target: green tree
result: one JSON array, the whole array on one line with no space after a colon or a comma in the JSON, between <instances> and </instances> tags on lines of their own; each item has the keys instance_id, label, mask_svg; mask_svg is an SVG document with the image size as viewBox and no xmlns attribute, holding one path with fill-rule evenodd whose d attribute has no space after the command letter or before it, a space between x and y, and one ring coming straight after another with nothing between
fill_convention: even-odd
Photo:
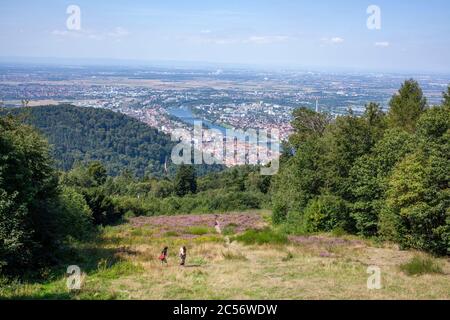
<instances>
[{"instance_id":1,"label":"green tree","mask_svg":"<svg viewBox=\"0 0 450 320\"><path fill-rule=\"evenodd\" d=\"M449 85L446 92L443 93L443 105L449 107L450 107L450 85Z\"/></svg>"},{"instance_id":2,"label":"green tree","mask_svg":"<svg viewBox=\"0 0 450 320\"><path fill-rule=\"evenodd\" d=\"M449 115L450 107L444 106L428 109L418 122L415 142L416 150L397 164L389 180L387 193L386 206L381 217L380 225L382 234L386 237L394 239L404 247L411 247L440 254L450 254L450 248L450 122Z\"/></svg>"},{"instance_id":3,"label":"green tree","mask_svg":"<svg viewBox=\"0 0 450 320\"><path fill-rule=\"evenodd\" d=\"M314 136L318 137L323 134L328 124L331 122L332 118L328 113L319 113L304 107L296 109L293 113L293 119L291 124L295 132L289 137L289 141L293 148L297 148L301 143Z\"/></svg>"},{"instance_id":4,"label":"green tree","mask_svg":"<svg viewBox=\"0 0 450 320\"><path fill-rule=\"evenodd\" d=\"M316 161L320 164L320 169L323 173L325 182L325 186L328 191L345 199L351 199L351 194L349 176L351 169L358 158L369 153L376 141L372 135L371 130L365 118L350 114L351 115L338 117L335 123L328 127L321 142L324 150L322 155L318 157Z\"/></svg>"},{"instance_id":5,"label":"green tree","mask_svg":"<svg viewBox=\"0 0 450 320\"><path fill-rule=\"evenodd\" d=\"M67 187L61 188L61 193L59 197L58 209L61 213L61 217L59 227L61 228L61 232L78 240L83 240L89 237L93 232L93 217L92 212L87 203L83 195L73 188Z\"/></svg>"},{"instance_id":6,"label":"green tree","mask_svg":"<svg viewBox=\"0 0 450 320\"><path fill-rule=\"evenodd\" d=\"M92 216L95 224L98 225L107 225L115 223L121 219L124 213L119 210L114 204L111 198L104 193L100 188L91 188L89 189L84 189L82 192L87 204L92 212Z\"/></svg>"},{"instance_id":7,"label":"green tree","mask_svg":"<svg viewBox=\"0 0 450 320\"><path fill-rule=\"evenodd\" d=\"M48 144L35 130L28 126L22 124L10 117L0 117L0 254L0 264L5 272L19 272L24 269L34 267L39 267L49 263L56 262L57 256L70 234L63 226L69 224L75 224L79 222L71 215L73 211L63 210L69 199L61 196L56 173L53 166Z\"/></svg>"},{"instance_id":8,"label":"green tree","mask_svg":"<svg viewBox=\"0 0 450 320\"><path fill-rule=\"evenodd\" d=\"M396 167L389 184L387 206L382 216L381 231L386 237L394 239L404 247L430 251L439 254L450 254L450 195L449 182L450 163L448 155L439 154L439 152L429 156L420 151L407 157ZM429 179L433 177L439 179Z\"/></svg>"},{"instance_id":9,"label":"green tree","mask_svg":"<svg viewBox=\"0 0 450 320\"><path fill-rule=\"evenodd\" d=\"M443 145L450 143L445 140L447 131L450 129L450 105L445 105L441 107L434 107L427 110L418 121L417 129L417 133L418 139L422 140L425 143L435 143Z\"/></svg>"},{"instance_id":10,"label":"green tree","mask_svg":"<svg viewBox=\"0 0 450 320\"><path fill-rule=\"evenodd\" d=\"M355 220L357 232L362 235L367 236L372 236L377 235L380 213L384 205L386 198L386 191L390 175L396 164L403 159L406 155L414 150L414 137L410 134L402 130L396 129L391 129L385 133L383 139L378 142L369 154L367 154L357 159L350 172L350 189L352 197L351 216Z\"/></svg>"},{"instance_id":11,"label":"green tree","mask_svg":"<svg viewBox=\"0 0 450 320\"><path fill-rule=\"evenodd\" d=\"M0 189L0 273L2 273L2 269L17 267L19 265L24 265L28 263L31 257L30 248L26 245L31 241L30 236L27 230L23 225L28 212L26 206L16 203L15 199L17 196L17 192L9 196L4 189Z\"/></svg>"},{"instance_id":12,"label":"green tree","mask_svg":"<svg viewBox=\"0 0 450 320\"><path fill-rule=\"evenodd\" d=\"M165 180L159 180L161 181L154 180L151 184L151 194L156 197L161 198L165 198L170 196L173 192L173 184L171 181Z\"/></svg>"},{"instance_id":13,"label":"green tree","mask_svg":"<svg viewBox=\"0 0 450 320\"><path fill-rule=\"evenodd\" d=\"M277 224L290 220L290 216L295 216L295 220L303 212L310 200L319 195L326 182L321 158L325 152L324 144L320 138L311 138L300 144L296 154L285 163L280 169L279 173L273 177L271 188L273 213L272 218L274 223Z\"/></svg>"},{"instance_id":14,"label":"green tree","mask_svg":"<svg viewBox=\"0 0 450 320\"><path fill-rule=\"evenodd\" d=\"M196 175L195 168L191 165L187 165L183 164L179 166L179 167L174 180L174 190L176 195L182 197L186 195L196 193L197 189Z\"/></svg>"},{"instance_id":15,"label":"green tree","mask_svg":"<svg viewBox=\"0 0 450 320\"><path fill-rule=\"evenodd\" d=\"M94 182L96 186L100 186L104 184L106 181L107 176L107 172L101 162L96 161L91 163L90 163L88 168L88 172Z\"/></svg>"},{"instance_id":16,"label":"green tree","mask_svg":"<svg viewBox=\"0 0 450 320\"><path fill-rule=\"evenodd\" d=\"M427 105L427 101L417 81L411 79L404 82L397 94L392 97L389 104L390 108L389 113L389 119L392 125L392 126L400 128L410 132L414 132L417 120L426 109Z\"/></svg>"}]
</instances>

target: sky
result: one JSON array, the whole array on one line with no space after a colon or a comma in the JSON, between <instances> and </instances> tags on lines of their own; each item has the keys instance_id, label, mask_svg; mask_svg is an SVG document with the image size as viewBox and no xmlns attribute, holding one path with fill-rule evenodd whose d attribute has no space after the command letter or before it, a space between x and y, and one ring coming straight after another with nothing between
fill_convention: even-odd
<instances>
[{"instance_id":1,"label":"sky","mask_svg":"<svg viewBox=\"0 0 450 320\"><path fill-rule=\"evenodd\" d=\"M345 69L382 71L412 71L450 73L450 0L316 0L312 1L296 0L229 0L225 1L203 0L71 0L2 0L0 6L0 59L27 58L109 59L149 61L183 61L195 63L206 62L222 64L256 65L275 68L288 67L330 70ZM371 15L367 13L368 7L374 5L380 9L380 29L368 28L367 21ZM69 5L77 5L80 10L80 30L72 30L76 24L67 24L67 20L74 17L66 12Z\"/></svg>"}]
</instances>

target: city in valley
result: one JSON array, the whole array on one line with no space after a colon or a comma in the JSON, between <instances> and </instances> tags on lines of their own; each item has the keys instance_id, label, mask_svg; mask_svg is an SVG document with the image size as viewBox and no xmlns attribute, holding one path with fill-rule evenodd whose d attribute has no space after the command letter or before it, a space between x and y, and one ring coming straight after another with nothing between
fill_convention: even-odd
<instances>
[{"instance_id":1,"label":"city in valley","mask_svg":"<svg viewBox=\"0 0 450 320\"><path fill-rule=\"evenodd\" d=\"M82 66L65 66L3 63L0 67L0 104L5 107L52 105L67 103L77 106L109 109L136 118L152 127L170 135L177 129L184 129L192 133L195 121L202 121L204 127L219 130L224 136L233 130L264 130L270 133L274 129L278 130L281 141L286 140L293 130L290 124L293 110L299 107L305 107L334 116L350 113L361 114L367 102L377 102L386 110L390 99L405 79L414 78L419 81L430 104L439 104L442 94L450 80L450 76L439 75L363 73L331 73L313 71L285 70L272 71L263 69L206 67L174 67L170 68L156 67ZM217 137L206 130L203 135L203 150L217 156ZM258 147L259 154L266 153L268 162L280 153L263 145ZM250 142L244 137L235 141L237 151L248 152ZM230 166L240 164L239 159L224 157L224 164Z\"/></svg>"}]
</instances>

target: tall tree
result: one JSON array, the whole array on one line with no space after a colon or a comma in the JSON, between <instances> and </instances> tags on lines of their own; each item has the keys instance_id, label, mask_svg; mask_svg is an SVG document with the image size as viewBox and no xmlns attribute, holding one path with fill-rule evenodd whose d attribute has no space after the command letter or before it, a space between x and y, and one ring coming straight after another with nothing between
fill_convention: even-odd
<instances>
[{"instance_id":1,"label":"tall tree","mask_svg":"<svg viewBox=\"0 0 450 320\"><path fill-rule=\"evenodd\" d=\"M443 105L446 106L450 107L450 85L449 85L446 92L443 92Z\"/></svg>"},{"instance_id":2,"label":"tall tree","mask_svg":"<svg viewBox=\"0 0 450 320\"><path fill-rule=\"evenodd\" d=\"M103 185L106 181L107 176L107 172L105 168L101 162L97 161L95 161L90 164L88 168L88 172L90 176L94 182L97 186Z\"/></svg>"},{"instance_id":3,"label":"tall tree","mask_svg":"<svg viewBox=\"0 0 450 320\"><path fill-rule=\"evenodd\" d=\"M331 122L332 118L328 113L319 113L304 107L296 109L293 113L293 120L291 123L295 133L290 136L289 140L292 146L297 149L301 143L311 137L317 136L321 136L324 132L327 125Z\"/></svg>"},{"instance_id":4,"label":"tall tree","mask_svg":"<svg viewBox=\"0 0 450 320\"><path fill-rule=\"evenodd\" d=\"M60 238L58 220L60 213L54 209L58 199L57 179L49 153L49 147L46 141L31 127L19 124L16 120L10 117L0 117L0 254L0 269L17 270L24 267L30 267L38 261L48 261L54 251L59 245Z\"/></svg>"},{"instance_id":5,"label":"tall tree","mask_svg":"<svg viewBox=\"0 0 450 320\"><path fill-rule=\"evenodd\" d=\"M184 196L188 194L193 194L197 192L196 174L195 169L192 165L188 165L182 164L179 168L176 174L174 181L174 189L177 196Z\"/></svg>"},{"instance_id":6,"label":"tall tree","mask_svg":"<svg viewBox=\"0 0 450 320\"><path fill-rule=\"evenodd\" d=\"M415 130L417 120L426 109L427 105L427 101L423 94L423 92L417 81L411 79L404 82L401 87L398 93L393 96L390 101L389 120L394 127L398 127L409 132L414 132Z\"/></svg>"}]
</instances>

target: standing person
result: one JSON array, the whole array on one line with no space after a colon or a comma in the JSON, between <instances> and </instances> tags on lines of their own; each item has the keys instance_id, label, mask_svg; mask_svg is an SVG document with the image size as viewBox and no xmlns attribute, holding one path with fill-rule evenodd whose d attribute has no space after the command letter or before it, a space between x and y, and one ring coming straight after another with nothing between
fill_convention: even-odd
<instances>
[{"instance_id":1,"label":"standing person","mask_svg":"<svg viewBox=\"0 0 450 320\"><path fill-rule=\"evenodd\" d=\"M187 250L185 246L184 246L180 248L180 252L179 255L181 262L180 261L180 266L185 266L185 263L187 255Z\"/></svg>"},{"instance_id":2,"label":"standing person","mask_svg":"<svg viewBox=\"0 0 450 320\"><path fill-rule=\"evenodd\" d=\"M218 215L215 215L215 222L214 226L217 233L220 234L222 233L218 219Z\"/></svg>"},{"instance_id":3,"label":"standing person","mask_svg":"<svg viewBox=\"0 0 450 320\"><path fill-rule=\"evenodd\" d=\"M161 253L159 257L159 259L161 262L161 264L165 263L168 264L167 258L168 256L168 247L164 247L164 248Z\"/></svg>"}]
</instances>

